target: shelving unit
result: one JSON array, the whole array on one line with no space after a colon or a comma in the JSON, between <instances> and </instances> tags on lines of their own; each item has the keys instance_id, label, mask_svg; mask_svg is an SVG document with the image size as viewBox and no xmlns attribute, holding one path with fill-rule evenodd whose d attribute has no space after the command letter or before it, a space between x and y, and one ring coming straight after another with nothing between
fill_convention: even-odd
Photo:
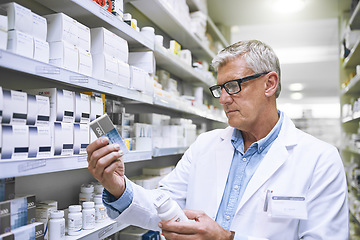
<instances>
[{"instance_id":1,"label":"shelving unit","mask_svg":"<svg viewBox=\"0 0 360 240\"><path fill-rule=\"evenodd\" d=\"M169 111L174 112L179 116L190 116L203 122L208 121L225 125L227 121L225 115L215 114L208 109L192 106L187 103L118 86L111 83L75 72L11 53L0 49L0 72L1 76L0 85L6 88L17 90L28 86L37 87L58 87L75 91L91 91L103 93L112 98L120 99L127 103L140 105L154 109L165 114ZM207 77L190 66L185 64L162 48L154 46L153 42L110 13L106 11L91 0L59 0L55 1L41 0L13 0L18 3L41 15L57 12L62 12L89 27L104 27L128 41L130 51L135 50L153 51L156 59L157 67L164 69L184 82L193 86L200 86L206 89L217 82L214 77ZM70 171L79 172L85 171L88 165L86 155L14 160L0 160L0 178L13 177L32 180L26 184L32 185L35 178L46 178L46 189L43 189L43 185L33 187L43 195L45 191L51 189L54 194L64 195L63 191L55 190L61 184L47 175L68 175ZM202 43L198 37L188 30L174 17L166 6L162 4L161 0L139 0L130 2L167 34L182 44L183 47L191 50L194 56L209 61L216 55ZM163 161L166 157L171 161L178 160L182 154L186 151L187 147L179 147L175 148L155 148L151 151L131 151L123 157L127 166L150 164L153 159L156 167L156 160ZM109 219L101 224L97 224L95 229L84 231L78 236L67 236L66 240L85 239L103 239L128 226ZM72 189L77 188L84 182L77 182L63 177L61 185ZM209 18L208 20L216 38L222 39L223 44L227 45L226 41Z\"/></svg>"}]
</instances>

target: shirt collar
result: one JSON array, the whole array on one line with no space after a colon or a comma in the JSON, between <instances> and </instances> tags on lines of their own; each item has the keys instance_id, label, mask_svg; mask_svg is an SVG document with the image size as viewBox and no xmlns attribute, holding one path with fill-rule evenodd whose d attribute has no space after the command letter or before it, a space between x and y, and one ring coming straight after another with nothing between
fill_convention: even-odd
<instances>
[{"instance_id":1,"label":"shirt collar","mask_svg":"<svg viewBox=\"0 0 360 240\"><path fill-rule=\"evenodd\" d=\"M277 137L280 131L284 116L283 112L282 112L278 110L279 119L276 124L273 128L267 135L267 136L253 143L250 147L251 148L256 147L258 152L259 153L260 153L270 145ZM244 152L244 144L242 134L240 130L236 129L234 129L231 139L231 141L233 145L236 150L242 153Z\"/></svg>"}]
</instances>

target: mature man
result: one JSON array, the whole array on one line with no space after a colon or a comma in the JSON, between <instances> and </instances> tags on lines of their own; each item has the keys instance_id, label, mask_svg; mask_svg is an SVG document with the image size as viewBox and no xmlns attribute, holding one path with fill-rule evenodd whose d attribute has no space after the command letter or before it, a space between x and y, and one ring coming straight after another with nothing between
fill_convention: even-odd
<instances>
[{"instance_id":1,"label":"mature man","mask_svg":"<svg viewBox=\"0 0 360 240\"><path fill-rule=\"evenodd\" d=\"M118 145L107 145L108 139L99 139L88 146L89 170L105 187L103 200L107 207L110 216L116 220L154 230L159 226L167 239L272 239L276 240L309 239L339 240L348 239L348 211L346 179L341 159L336 148L297 129L289 118L282 112L277 109L276 100L280 92L280 68L278 58L270 47L259 41L239 41L223 50L213 59L213 66L218 69L217 85L211 87L210 91L223 107L230 126L225 129L214 130L200 135L185 153L173 172L163 179L158 190L146 190L134 184L125 177L121 151ZM168 222L160 221L153 203L156 191L165 191L184 208L185 214L194 221L186 222Z\"/></svg>"}]
</instances>

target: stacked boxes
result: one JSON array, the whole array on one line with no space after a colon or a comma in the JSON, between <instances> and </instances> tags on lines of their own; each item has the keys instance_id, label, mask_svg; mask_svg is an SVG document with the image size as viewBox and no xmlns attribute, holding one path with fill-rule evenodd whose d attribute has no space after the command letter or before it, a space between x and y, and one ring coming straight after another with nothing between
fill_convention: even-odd
<instances>
[{"instance_id":1,"label":"stacked boxes","mask_svg":"<svg viewBox=\"0 0 360 240\"><path fill-rule=\"evenodd\" d=\"M16 3L13 2L0 5L0 9L6 12L7 16L8 39L7 46L7 50L23 56L47 63L49 62L49 45L47 41L46 42L47 28L46 20L44 17L40 16L28 9ZM1 29L4 31L4 28Z\"/></svg>"}]
</instances>

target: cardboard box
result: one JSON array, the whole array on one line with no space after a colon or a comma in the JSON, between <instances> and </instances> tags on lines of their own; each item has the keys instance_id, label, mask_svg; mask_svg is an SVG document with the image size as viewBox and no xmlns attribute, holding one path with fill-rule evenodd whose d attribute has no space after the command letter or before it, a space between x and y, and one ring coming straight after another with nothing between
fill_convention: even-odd
<instances>
[{"instance_id":1,"label":"cardboard box","mask_svg":"<svg viewBox=\"0 0 360 240\"><path fill-rule=\"evenodd\" d=\"M30 58L33 58L34 48L33 37L30 35L26 33L21 32L17 30L10 30L12 31L8 31L8 35L7 50L16 54Z\"/></svg>"},{"instance_id":2,"label":"cardboard box","mask_svg":"<svg viewBox=\"0 0 360 240\"><path fill-rule=\"evenodd\" d=\"M53 141L52 149L54 154L52 155L57 156L66 156L73 155L73 150L74 142L73 135L74 131L74 127L73 123L61 122L54 122L54 123L50 125L53 127Z\"/></svg>"},{"instance_id":3,"label":"cardboard box","mask_svg":"<svg viewBox=\"0 0 360 240\"><path fill-rule=\"evenodd\" d=\"M143 70L139 68L134 66L130 66L130 71L131 75L130 86L134 89L142 92L145 91L146 81L146 77L147 73Z\"/></svg>"},{"instance_id":4,"label":"cardboard box","mask_svg":"<svg viewBox=\"0 0 360 240\"><path fill-rule=\"evenodd\" d=\"M33 18L31 10L22 6L21 5L14 2L4 4L0 5L1 9L7 12L8 22L8 30L16 30L31 35L33 34Z\"/></svg>"},{"instance_id":5,"label":"cardboard box","mask_svg":"<svg viewBox=\"0 0 360 240\"><path fill-rule=\"evenodd\" d=\"M96 54L92 54L93 66L92 76L95 78L109 82L114 83L118 77L118 63L116 58L109 55L105 53L98 53Z\"/></svg>"},{"instance_id":6,"label":"cardboard box","mask_svg":"<svg viewBox=\"0 0 360 240\"><path fill-rule=\"evenodd\" d=\"M3 234L5 235L0 235L0 239L5 240L20 240L29 239L40 240L44 240L44 227L43 223L36 222L31 224L20 227L16 229L9 233Z\"/></svg>"},{"instance_id":7,"label":"cardboard box","mask_svg":"<svg viewBox=\"0 0 360 240\"><path fill-rule=\"evenodd\" d=\"M4 16L0 15L0 49L5 50L7 49L8 29L8 20L7 16Z\"/></svg>"},{"instance_id":8,"label":"cardboard box","mask_svg":"<svg viewBox=\"0 0 360 240\"><path fill-rule=\"evenodd\" d=\"M29 152L28 157L31 158L46 158L51 156L51 130L50 126L29 126Z\"/></svg>"},{"instance_id":9,"label":"cardboard box","mask_svg":"<svg viewBox=\"0 0 360 240\"><path fill-rule=\"evenodd\" d=\"M33 27L32 36L44 42L46 42L47 36L47 19L33 12L32 13Z\"/></svg>"},{"instance_id":10,"label":"cardboard box","mask_svg":"<svg viewBox=\"0 0 360 240\"><path fill-rule=\"evenodd\" d=\"M86 148L89 144L89 125L87 124L74 123L74 154L87 154L86 149Z\"/></svg>"},{"instance_id":11,"label":"cardboard box","mask_svg":"<svg viewBox=\"0 0 360 240\"><path fill-rule=\"evenodd\" d=\"M129 61L128 61L130 65L135 66L142 69L146 72L150 74L155 74L156 70L156 66L154 54L152 51L147 51L145 52L130 52L129 55Z\"/></svg>"},{"instance_id":12,"label":"cardboard box","mask_svg":"<svg viewBox=\"0 0 360 240\"><path fill-rule=\"evenodd\" d=\"M24 91L31 94L49 97L50 103L50 122L58 121L69 122L74 122L74 113L75 109L74 102L74 92L62 89L54 88L45 88L41 89L27 89Z\"/></svg>"},{"instance_id":13,"label":"cardboard box","mask_svg":"<svg viewBox=\"0 0 360 240\"><path fill-rule=\"evenodd\" d=\"M78 47L85 50L86 51L90 52L91 46L91 37L90 28L78 22L77 21L78 33Z\"/></svg>"},{"instance_id":14,"label":"cardboard box","mask_svg":"<svg viewBox=\"0 0 360 240\"><path fill-rule=\"evenodd\" d=\"M122 21L123 17L123 0L112 0L112 13L116 16L120 18Z\"/></svg>"},{"instance_id":15,"label":"cardboard box","mask_svg":"<svg viewBox=\"0 0 360 240\"><path fill-rule=\"evenodd\" d=\"M76 92L75 94L74 92L75 115L75 122L78 123L89 123L90 121L90 102L91 98L89 95L81 93Z\"/></svg>"},{"instance_id":16,"label":"cardboard box","mask_svg":"<svg viewBox=\"0 0 360 240\"><path fill-rule=\"evenodd\" d=\"M24 159L28 158L29 142L29 131L28 126L24 125L2 125L2 149L1 158L4 159L11 159L15 160L20 159Z\"/></svg>"},{"instance_id":17,"label":"cardboard box","mask_svg":"<svg viewBox=\"0 0 360 240\"><path fill-rule=\"evenodd\" d=\"M158 176L164 176L170 173L175 167L176 166L165 166L167 167L150 168L146 168L146 167L142 169L142 171L143 175Z\"/></svg>"},{"instance_id":18,"label":"cardboard box","mask_svg":"<svg viewBox=\"0 0 360 240\"><path fill-rule=\"evenodd\" d=\"M43 16L47 19L47 24L48 28L47 33L47 40L49 43L54 42L65 41L72 45L78 45L79 39L79 28L76 20L75 20L68 16L63 13L55 13L47 15Z\"/></svg>"},{"instance_id":19,"label":"cardboard box","mask_svg":"<svg viewBox=\"0 0 360 240\"><path fill-rule=\"evenodd\" d=\"M44 239L48 240L48 231L49 233L48 223L50 219L50 212L53 211L57 210L57 207L49 205L41 204L40 205L36 207L36 222L42 222L44 227L43 229L44 233Z\"/></svg>"},{"instance_id":20,"label":"cardboard box","mask_svg":"<svg viewBox=\"0 0 360 240\"><path fill-rule=\"evenodd\" d=\"M126 88L130 88L130 66L126 63L122 61L119 60L117 61L118 65L118 77L116 83L115 81L115 85L121 86Z\"/></svg>"},{"instance_id":21,"label":"cardboard box","mask_svg":"<svg viewBox=\"0 0 360 240\"><path fill-rule=\"evenodd\" d=\"M99 117L105 113L105 94L101 93L93 92L81 92L83 93L91 96L90 105L90 122L98 117Z\"/></svg>"},{"instance_id":22,"label":"cardboard box","mask_svg":"<svg viewBox=\"0 0 360 240\"><path fill-rule=\"evenodd\" d=\"M129 50L127 41L121 38L117 35L102 27L98 27L100 28L92 28L91 31L91 53L94 54L98 54L105 53L127 63L128 61L128 54Z\"/></svg>"},{"instance_id":23,"label":"cardboard box","mask_svg":"<svg viewBox=\"0 0 360 240\"><path fill-rule=\"evenodd\" d=\"M26 124L27 114L27 94L24 92L17 91L11 90L7 90L3 89L3 104L2 123L5 124L17 124L24 125Z\"/></svg>"},{"instance_id":24,"label":"cardboard box","mask_svg":"<svg viewBox=\"0 0 360 240\"><path fill-rule=\"evenodd\" d=\"M90 76L92 76L93 66L92 60L92 56L90 52L85 50L81 48L78 48L79 54L78 72L85 75Z\"/></svg>"},{"instance_id":25,"label":"cardboard box","mask_svg":"<svg viewBox=\"0 0 360 240\"><path fill-rule=\"evenodd\" d=\"M8 31L8 17L3 15L0 15L0 30L6 32ZM0 8L1 10L1 6Z\"/></svg>"},{"instance_id":26,"label":"cardboard box","mask_svg":"<svg viewBox=\"0 0 360 240\"><path fill-rule=\"evenodd\" d=\"M78 72L79 66L79 52L77 47L71 44L64 41L59 41L57 42L50 42L49 44L50 52L49 59L49 63L58 67L64 68L75 72Z\"/></svg>"},{"instance_id":27,"label":"cardboard box","mask_svg":"<svg viewBox=\"0 0 360 240\"><path fill-rule=\"evenodd\" d=\"M37 39L38 38L33 38L33 45L34 43L33 50L34 48L33 57L34 59L45 63L49 63L49 53L50 55L49 43L43 40Z\"/></svg>"},{"instance_id":28,"label":"cardboard box","mask_svg":"<svg viewBox=\"0 0 360 240\"><path fill-rule=\"evenodd\" d=\"M49 97L45 96L36 95L28 94L27 97L27 109L28 109L26 125L38 125L49 126L50 114L50 102Z\"/></svg>"}]
</instances>

